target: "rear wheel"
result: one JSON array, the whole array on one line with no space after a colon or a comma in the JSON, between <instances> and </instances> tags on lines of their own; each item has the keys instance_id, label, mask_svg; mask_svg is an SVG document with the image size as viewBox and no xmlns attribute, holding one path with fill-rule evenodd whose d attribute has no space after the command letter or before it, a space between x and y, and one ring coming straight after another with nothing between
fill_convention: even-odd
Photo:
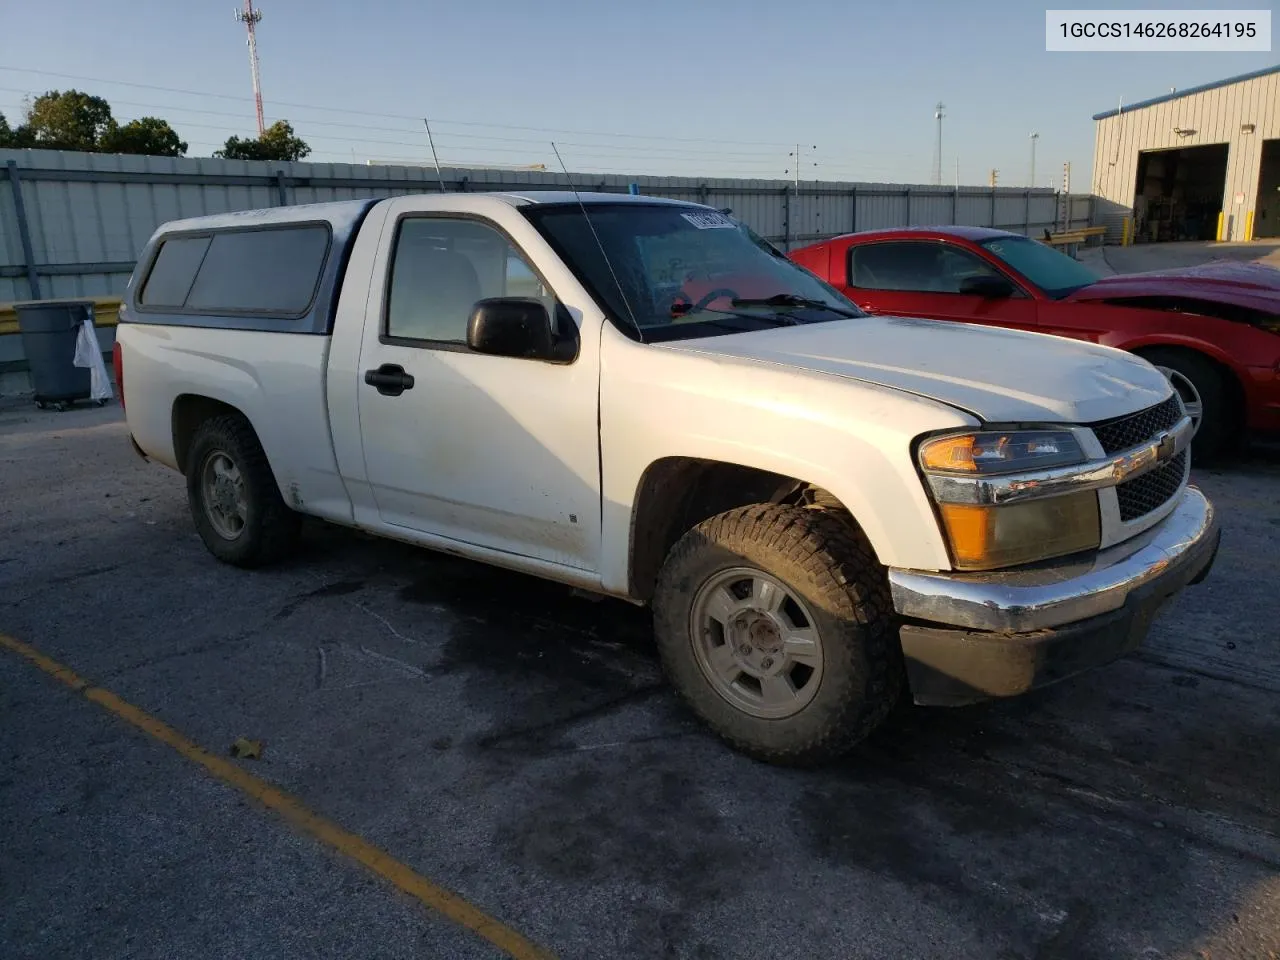
<instances>
[{"instance_id":1,"label":"rear wheel","mask_svg":"<svg viewBox=\"0 0 1280 960\"><path fill-rule=\"evenodd\" d=\"M288 554L296 544L301 518L285 505L261 444L249 423L240 415L225 415L208 420L198 428L187 458L188 500L195 526L207 548L220 560L237 566L252 567L268 564Z\"/></svg>"},{"instance_id":2,"label":"rear wheel","mask_svg":"<svg viewBox=\"0 0 1280 960\"><path fill-rule=\"evenodd\" d=\"M1192 454L1193 461L1209 462L1229 452L1237 445L1242 433L1242 425L1226 381L1218 367L1210 360L1187 350L1157 348L1142 352L1143 357L1164 374L1180 397L1195 427Z\"/></svg>"},{"instance_id":3,"label":"rear wheel","mask_svg":"<svg viewBox=\"0 0 1280 960\"><path fill-rule=\"evenodd\" d=\"M678 541L662 568L654 601L656 635L666 671L685 701L720 736L750 756L776 763L809 764L837 757L871 732L892 710L902 687L901 656L885 574L864 537L846 520L828 511L776 505L760 505L729 511L701 523Z\"/></svg>"}]
</instances>

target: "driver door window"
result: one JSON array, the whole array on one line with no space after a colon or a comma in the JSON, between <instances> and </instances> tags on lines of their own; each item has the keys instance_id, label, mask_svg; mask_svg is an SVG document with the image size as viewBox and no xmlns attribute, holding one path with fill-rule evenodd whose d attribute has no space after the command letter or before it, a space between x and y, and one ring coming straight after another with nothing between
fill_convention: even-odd
<instances>
[{"instance_id":1,"label":"driver door window","mask_svg":"<svg viewBox=\"0 0 1280 960\"><path fill-rule=\"evenodd\" d=\"M852 245L849 252L849 296L863 308L876 313L981 323L989 325L1030 328L1037 324L1036 303L1018 289L1009 297L987 297L961 292L961 284L973 277L1005 278L1003 274L974 253L950 242L923 241L891 241Z\"/></svg>"},{"instance_id":2,"label":"driver door window","mask_svg":"<svg viewBox=\"0 0 1280 960\"><path fill-rule=\"evenodd\" d=\"M555 298L515 247L497 229L471 220L420 217L401 220L392 262L385 333L392 340L425 341L440 344L465 344L468 321L475 303L481 299L506 296L531 297L543 301L550 315L555 316Z\"/></svg>"},{"instance_id":3,"label":"driver door window","mask_svg":"<svg viewBox=\"0 0 1280 960\"><path fill-rule=\"evenodd\" d=\"M859 290L959 294L961 281L974 276L1001 276L997 271L972 254L959 248L937 241L904 241L852 246L850 253L850 285Z\"/></svg>"}]
</instances>

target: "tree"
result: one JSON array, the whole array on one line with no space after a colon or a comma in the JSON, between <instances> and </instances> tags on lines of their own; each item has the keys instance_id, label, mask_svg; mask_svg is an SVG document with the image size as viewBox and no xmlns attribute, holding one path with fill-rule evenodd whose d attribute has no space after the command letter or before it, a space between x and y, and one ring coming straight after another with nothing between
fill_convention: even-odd
<instances>
[{"instance_id":1,"label":"tree","mask_svg":"<svg viewBox=\"0 0 1280 960\"><path fill-rule=\"evenodd\" d=\"M99 146L100 152L126 154L176 157L185 154L188 146L186 142L181 141L176 133L165 120L153 117L144 117L119 126L112 122L111 126L102 137Z\"/></svg>"},{"instance_id":2,"label":"tree","mask_svg":"<svg viewBox=\"0 0 1280 960\"><path fill-rule=\"evenodd\" d=\"M259 138L254 139L231 137L227 140L223 149L215 152L214 156L231 159L285 161L295 161L303 159L311 153L310 148L304 141L296 137L290 124L284 120L279 120L266 129Z\"/></svg>"},{"instance_id":3,"label":"tree","mask_svg":"<svg viewBox=\"0 0 1280 960\"><path fill-rule=\"evenodd\" d=\"M31 139L31 145L38 148L94 152L98 150L101 139L115 126L110 106L104 99L73 90L62 92L54 90L39 96L32 102L25 124Z\"/></svg>"},{"instance_id":4,"label":"tree","mask_svg":"<svg viewBox=\"0 0 1280 960\"><path fill-rule=\"evenodd\" d=\"M0 112L0 148L23 148L32 146L30 130L26 125L20 125L15 129L11 129L4 114Z\"/></svg>"}]
</instances>

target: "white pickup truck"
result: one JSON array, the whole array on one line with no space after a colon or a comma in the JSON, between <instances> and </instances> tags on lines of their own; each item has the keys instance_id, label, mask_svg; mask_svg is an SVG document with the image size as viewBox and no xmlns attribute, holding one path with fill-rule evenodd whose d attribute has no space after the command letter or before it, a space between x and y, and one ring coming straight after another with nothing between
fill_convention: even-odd
<instances>
[{"instance_id":1,"label":"white pickup truck","mask_svg":"<svg viewBox=\"0 0 1280 960\"><path fill-rule=\"evenodd\" d=\"M723 212L693 204L616 194L442 194L293 206L165 223L144 249L121 308L115 363L130 432L140 454L184 473L194 525L217 559L248 567L282 558L294 544L303 514L653 606L656 638L667 674L700 718L740 750L777 763L814 762L843 752L878 725L902 695L939 706L1014 695L1117 658L1141 643L1160 604L1209 572L1220 537L1211 503L1188 483L1191 422L1165 377L1143 360L1117 350L1033 333L869 315Z\"/></svg>"}]
</instances>

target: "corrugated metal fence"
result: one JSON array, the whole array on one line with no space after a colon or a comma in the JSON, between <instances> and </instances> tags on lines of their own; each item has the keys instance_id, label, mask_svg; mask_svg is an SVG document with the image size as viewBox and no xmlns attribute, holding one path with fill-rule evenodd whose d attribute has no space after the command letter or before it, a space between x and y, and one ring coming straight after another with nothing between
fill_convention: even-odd
<instances>
[{"instance_id":1,"label":"corrugated metal fence","mask_svg":"<svg viewBox=\"0 0 1280 960\"><path fill-rule=\"evenodd\" d=\"M159 224L172 219L244 209L362 197L384 197L439 190L435 169L418 167L240 161L205 158L165 158L36 151L0 151L0 302L40 297L112 296L121 293L141 247ZM573 174L579 190L625 192L635 183L643 194L690 200L728 209L762 235L786 249L831 236L873 228L954 223L998 227L1037 236L1047 229L1088 225L1093 210L1090 196L1060 197L1049 189L953 187L812 181L795 186L791 181ZM565 176L553 173L453 168L442 172L447 191L518 190L565 187Z\"/></svg>"}]
</instances>

